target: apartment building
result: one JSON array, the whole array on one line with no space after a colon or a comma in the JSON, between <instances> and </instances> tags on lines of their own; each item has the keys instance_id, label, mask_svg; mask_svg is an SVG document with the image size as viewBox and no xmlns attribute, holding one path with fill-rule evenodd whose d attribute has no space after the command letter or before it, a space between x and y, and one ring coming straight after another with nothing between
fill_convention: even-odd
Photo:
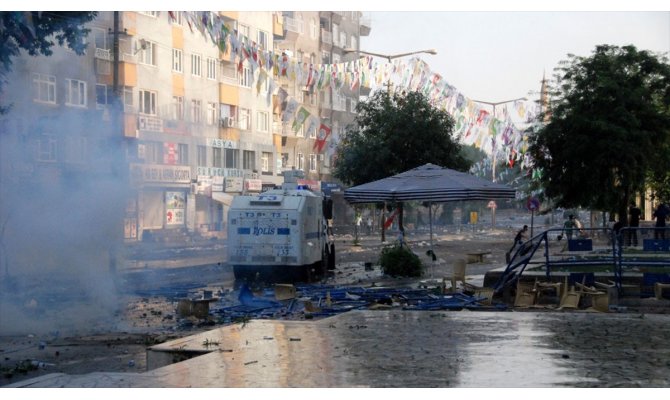
<instances>
[{"instance_id":1,"label":"apartment building","mask_svg":"<svg viewBox=\"0 0 670 400\"><path fill-rule=\"evenodd\" d=\"M336 63L355 58L360 35L370 31L358 12L124 12L102 12L90 23L89 46L85 56L76 56L72 51L56 46L51 57L17 57L4 96L14 105L9 113L0 117L3 130L0 171L3 182L17 188L12 196L34 196L46 188L71 187L69 196L79 192L89 208L99 210L128 242L194 233L217 235L224 233L227 207L234 194L258 192L282 182L282 170L301 169L310 182L330 181L336 140L352 119L360 91L306 90L293 79L273 77L253 64L232 54L230 45L222 47L211 35L211 24L225 24L231 35L263 52L283 52L309 65ZM277 107L276 86L281 87L311 115L333 131L320 151L315 146L317 132L306 123L296 129L289 120L282 123ZM118 58L114 54L114 38L118 38Z\"/></svg>"},{"instance_id":2,"label":"apartment building","mask_svg":"<svg viewBox=\"0 0 670 400\"><path fill-rule=\"evenodd\" d=\"M302 170L310 184L320 188L321 182L332 183L332 168L336 159L335 148L346 126L353 122L355 115L355 107L361 95L368 95L359 88L352 90L348 88L336 89L331 85L317 89L314 85L306 86L294 79L280 78L281 87L292 97L296 99L312 118L316 118L318 122L314 124L306 123L297 130L293 129L292 124L282 121L281 111L275 102L273 129L282 139L282 168ZM284 11L277 20L283 25L275 36L275 52L287 55L308 66L305 70L325 64L338 64L358 58L360 36L370 35L370 20L363 17L361 12L323 11L316 12ZM326 137L325 144L316 145L319 133L318 127L323 126L329 130L330 135Z\"/></svg>"}]
</instances>

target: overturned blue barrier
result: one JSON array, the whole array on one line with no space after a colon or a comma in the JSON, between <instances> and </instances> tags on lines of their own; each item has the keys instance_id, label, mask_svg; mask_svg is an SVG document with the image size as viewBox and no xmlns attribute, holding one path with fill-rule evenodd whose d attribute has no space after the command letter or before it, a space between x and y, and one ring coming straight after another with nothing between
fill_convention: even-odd
<instances>
[{"instance_id":1,"label":"overturned blue barrier","mask_svg":"<svg viewBox=\"0 0 670 400\"><path fill-rule=\"evenodd\" d=\"M254 295L247 285L243 285L237 297L239 304L218 308L212 312L222 315L226 320L233 320L241 318L249 319L286 318L323 318L354 310L376 308L380 306L399 307L404 310L460 310L464 309L475 310L502 310L507 309L505 305L484 306L485 297L477 297L462 293L457 293L445 295L438 293L433 289L403 287L399 288L379 287L343 287L323 285L304 285L296 287L297 298L281 301L272 300L275 295L273 289L266 289L261 296Z\"/></svg>"}]
</instances>

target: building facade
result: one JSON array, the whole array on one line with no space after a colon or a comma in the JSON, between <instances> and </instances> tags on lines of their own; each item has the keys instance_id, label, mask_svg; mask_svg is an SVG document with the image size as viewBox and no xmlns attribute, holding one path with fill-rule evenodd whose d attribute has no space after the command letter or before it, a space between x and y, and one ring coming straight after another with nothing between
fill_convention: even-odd
<instances>
[{"instance_id":1,"label":"building facade","mask_svg":"<svg viewBox=\"0 0 670 400\"><path fill-rule=\"evenodd\" d=\"M233 43L250 46L261 55L278 51L309 65L335 63L354 58L362 32L369 32L369 24L362 30L360 12L133 12L102 12L90 23L89 46L85 56L76 56L72 51L56 46L51 57L17 57L4 95L14 106L8 114L1 116L3 156L0 173L4 182L13 182L17 187L67 184L71 181L116 181L106 196L115 198L118 226L126 241L159 240L191 234L223 236L227 209L234 195L261 191L283 182L282 171L300 168L310 182L330 181L335 158L334 147L341 132L353 119L359 90L339 94L329 88L322 91L308 90L292 77L273 76L249 58L236 57ZM333 133L319 148L315 147L318 132L305 124L296 128L291 121L282 121L277 92L279 86ZM213 24L226 29L231 44L221 46L211 34ZM118 53L113 52L118 39Z\"/></svg>"}]
</instances>

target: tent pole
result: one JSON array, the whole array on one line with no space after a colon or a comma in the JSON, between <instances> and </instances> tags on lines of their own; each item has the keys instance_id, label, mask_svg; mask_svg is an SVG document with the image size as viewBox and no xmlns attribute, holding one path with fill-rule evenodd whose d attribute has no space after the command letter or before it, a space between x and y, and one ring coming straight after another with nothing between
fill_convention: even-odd
<instances>
[{"instance_id":1,"label":"tent pole","mask_svg":"<svg viewBox=\"0 0 670 400\"><path fill-rule=\"evenodd\" d=\"M428 202L429 210L429 223L430 241L431 261L432 259L431 270L431 278L433 278L434 272L434 268L436 257L436 256L433 249L433 238L432 217L432 202Z\"/></svg>"}]
</instances>

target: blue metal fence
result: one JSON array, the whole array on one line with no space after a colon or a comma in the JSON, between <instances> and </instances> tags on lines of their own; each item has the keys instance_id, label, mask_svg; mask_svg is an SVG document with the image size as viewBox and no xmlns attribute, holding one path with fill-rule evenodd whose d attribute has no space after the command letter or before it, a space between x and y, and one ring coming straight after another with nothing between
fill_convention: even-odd
<instances>
[{"instance_id":1,"label":"blue metal fence","mask_svg":"<svg viewBox=\"0 0 670 400\"><path fill-rule=\"evenodd\" d=\"M625 272L640 272L640 269L652 270L656 268L660 271L665 267L670 267L670 228L642 227L623 227L618 232L608 228L598 228L566 229L556 228L547 230L536 235L525 243L516 247L510 254L508 265L494 287L496 293L517 281L529 266L544 266L547 279L552 279L552 270L558 267L568 270L583 266L612 266L613 281L620 292ZM540 255L537 251L541 249L545 252Z\"/></svg>"}]
</instances>

